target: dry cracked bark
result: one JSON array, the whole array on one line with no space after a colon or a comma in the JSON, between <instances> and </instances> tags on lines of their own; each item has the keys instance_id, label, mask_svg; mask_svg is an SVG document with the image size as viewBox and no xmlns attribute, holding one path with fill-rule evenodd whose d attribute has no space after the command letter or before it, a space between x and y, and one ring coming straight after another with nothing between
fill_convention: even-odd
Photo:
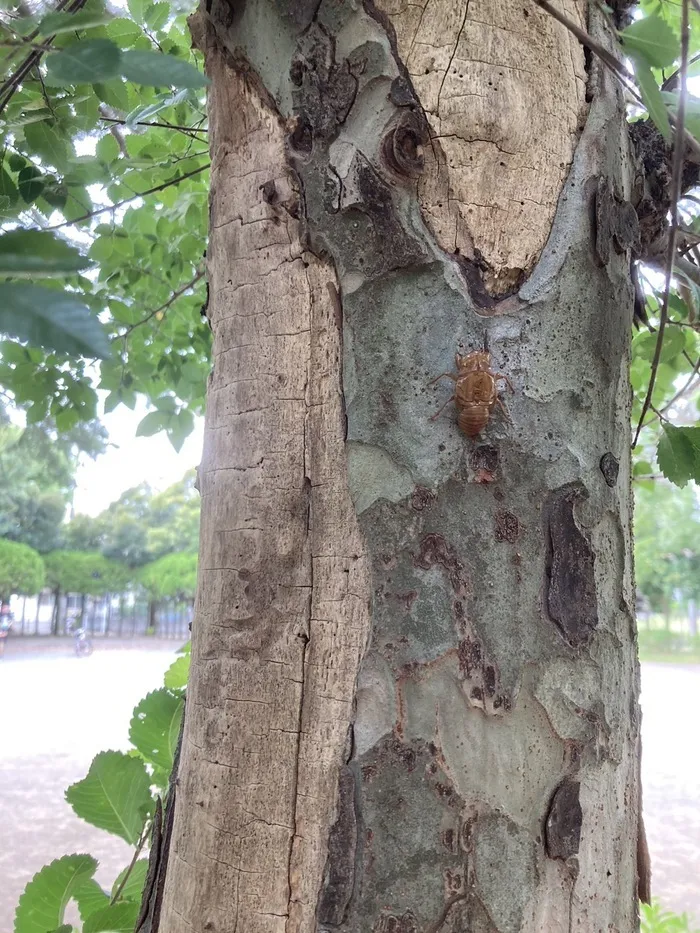
<instances>
[{"instance_id":1,"label":"dry cracked bark","mask_svg":"<svg viewBox=\"0 0 700 933\"><path fill-rule=\"evenodd\" d=\"M248 0L240 6L213 0L193 20L193 32L208 61L212 163L209 314L215 338L201 484L202 538L192 666L171 850L159 929L165 933L517 933L634 930L636 921L639 713L630 535L628 351L632 304L628 256L612 224L596 237L596 196L607 190L623 205L629 193L630 163L622 100L607 74L586 70L582 50L529 0L428 0L426 5L347 0ZM455 352L481 348L485 343L515 385L510 423L495 414L477 442L466 440L449 414L430 420L449 390L428 390L427 382L450 367ZM589 29L609 43L603 16L591 10ZM584 0L568 0L569 15L587 21Z\"/></svg>"}]
</instances>

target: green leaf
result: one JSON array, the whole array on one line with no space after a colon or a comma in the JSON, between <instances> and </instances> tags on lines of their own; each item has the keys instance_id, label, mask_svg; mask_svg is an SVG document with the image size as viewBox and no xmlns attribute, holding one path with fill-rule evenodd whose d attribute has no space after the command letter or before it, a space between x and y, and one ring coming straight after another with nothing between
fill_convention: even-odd
<instances>
[{"instance_id":1,"label":"green leaf","mask_svg":"<svg viewBox=\"0 0 700 933\"><path fill-rule=\"evenodd\" d=\"M129 126L134 126L141 121L147 121L156 114L168 107L177 105L187 98L190 89L181 89L174 93L162 94L155 103L144 106L139 106L128 114L126 118L126 124Z\"/></svg>"},{"instance_id":2,"label":"green leaf","mask_svg":"<svg viewBox=\"0 0 700 933\"><path fill-rule=\"evenodd\" d=\"M129 12L136 23L142 23L144 20L144 12L147 4L147 0L127 0L127 4Z\"/></svg>"},{"instance_id":3,"label":"green leaf","mask_svg":"<svg viewBox=\"0 0 700 933\"><path fill-rule=\"evenodd\" d=\"M66 165L68 158L68 145L48 123L45 121L27 126L24 130L25 140L30 151L41 157L42 161L61 169Z\"/></svg>"},{"instance_id":4,"label":"green leaf","mask_svg":"<svg viewBox=\"0 0 700 933\"><path fill-rule=\"evenodd\" d=\"M91 263L76 248L49 232L17 229L0 235L0 275L25 276L49 276L70 274L85 268Z\"/></svg>"},{"instance_id":5,"label":"green leaf","mask_svg":"<svg viewBox=\"0 0 700 933\"><path fill-rule=\"evenodd\" d=\"M122 77L120 76L106 83L97 83L93 85L94 91L98 100L103 102L114 108L119 112L127 112L129 105L128 88Z\"/></svg>"},{"instance_id":6,"label":"green leaf","mask_svg":"<svg viewBox=\"0 0 700 933\"><path fill-rule=\"evenodd\" d=\"M636 20L618 34L623 46L623 51L631 57L642 57L652 67L664 69L672 66L680 54L680 44L679 39L667 23L659 17L652 14Z\"/></svg>"},{"instance_id":7,"label":"green leaf","mask_svg":"<svg viewBox=\"0 0 700 933\"><path fill-rule=\"evenodd\" d=\"M18 190L7 171L2 167L0 165L0 197L4 197L8 199L10 204L14 204L18 199Z\"/></svg>"},{"instance_id":8,"label":"green leaf","mask_svg":"<svg viewBox=\"0 0 700 933\"><path fill-rule=\"evenodd\" d=\"M165 687L172 690L181 689L186 687L188 679L190 666L190 655L188 654L177 658L165 673L164 678Z\"/></svg>"},{"instance_id":9,"label":"green leaf","mask_svg":"<svg viewBox=\"0 0 700 933\"><path fill-rule=\"evenodd\" d=\"M114 898L128 872L128 877L119 895L119 901L124 900L140 903L148 869L148 859L138 859L129 872L129 865L119 874L113 885L111 893L113 899Z\"/></svg>"},{"instance_id":10,"label":"green leaf","mask_svg":"<svg viewBox=\"0 0 700 933\"><path fill-rule=\"evenodd\" d=\"M139 904L131 901L122 901L108 906L90 915L83 924L83 933L133 933L139 913Z\"/></svg>"},{"instance_id":11,"label":"green leaf","mask_svg":"<svg viewBox=\"0 0 700 933\"><path fill-rule=\"evenodd\" d=\"M201 88L207 86L209 82L205 75L189 63L172 55L165 55L154 51L138 50L132 50L122 53L121 73L128 80L138 84L157 87L162 86L174 86L182 88Z\"/></svg>"},{"instance_id":12,"label":"green leaf","mask_svg":"<svg viewBox=\"0 0 700 933\"><path fill-rule=\"evenodd\" d=\"M93 39L74 43L66 47L59 52L49 55L47 59L47 70L54 82L70 84L100 82L119 75L121 54L118 47L108 39Z\"/></svg>"},{"instance_id":13,"label":"green leaf","mask_svg":"<svg viewBox=\"0 0 700 933\"><path fill-rule=\"evenodd\" d=\"M18 184L19 192L25 203L33 203L42 193L46 183L41 171L35 165L27 165L18 173Z\"/></svg>"},{"instance_id":14,"label":"green leaf","mask_svg":"<svg viewBox=\"0 0 700 933\"><path fill-rule=\"evenodd\" d=\"M145 11L145 20L150 29L159 30L163 28L167 22L170 15L171 8L170 4L162 1L149 4Z\"/></svg>"},{"instance_id":15,"label":"green leaf","mask_svg":"<svg viewBox=\"0 0 700 933\"><path fill-rule=\"evenodd\" d=\"M66 906L77 890L93 876L97 868L97 862L91 855L67 855L54 861L40 870L26 886L20 898L15 916L14 933L46 933L62 927Z\"/></svg>"},{"instance_id":16,"label":"green leaf","mask_svg":"<svg viewBox=\"0 0 700 933\"><path fill-rule=\"evenodd\" d=\"M80 886L74 893L74 898L77 904L80 916L83 921L92 913L107 906L110 900L109 896L101 887L95 879L91 879Z\"/></svg>"},{"instance_id":17,"label":"green leaf","mask_svg":"<svg viewBox=\"0 0 700 933\"><path fill-rule=\"evenodd\" d=\"M74 356L107 358L111 351L103 326L84 304L73 294L24 283L0 283L0 331L27 342L32 346L39 346Z\"/></svg>"},{"instance_id":18,"label":"green leaf","mask_svg":"<svg viewBox=\"0 0 700 933\"><path fill-rule=\"evenodd\" d=\"M672 360L682 352L685 346L685 337L682 329L669 326L665 328L660 360L667 362ZM649 361L653 360L657 341L657 332L643 331L633 338L633 350L634 356Z\"/></svg>"},{"instance_id":19,"label":"green leaf","mask_svg":"<svg viewBox=\"0 0 700 933\"><path fill-rule=\"evenodd\" d=\"M147 761L169 772L172 770L173 760L177 743L184 705L182 699L164 688L149 693L136 707L130 726L129 738L133 745Z\"/></svg>"},{"instance_id":20,"label":"green leaf","mask_svg":"<svg viewBox=\"0 0 700 933\"><path fill-rule=\"evenodd\" d=\"M109 13L97 11L80 11L75 13L59 12L49 14L43 18L37 28L39 34L45 36L80 30L85 30L106 24L113 18Z\"/></svg>"},{"instance_id":21,"label":"green leaf","mask_svg":"<svg viewBox=\"0 0 700 933\"><path fill-rule=\"evenodd\" d=\"M670 481L679 486L684 487L690 479L700 484L700 426L684 427L676 427L664 422L663 429L664 433L658 445L657 456L661 471Z\"/></svg>"},{"instance_id":22,"label":"green leaf","mask_svg":"<svg viewBox=\"0 0 700 933\"><path fill-rule=\"evenodd\" d=\"M77 815L91 824L119 836L133 846L138 842L146 819L152 811L153 803L150 791L150 779L143 762L120 752L108 751L99 754L94 758L86 778L70 786L66 792L66 799Z\"/></svg>"},{"instance_id":23,"label":"green leaf","mask_svg":"<svg viewBox=\"0 0 700 933\"><path fill-rule=\"evenodd\" d=\"M154 411L149 413L142 419L137 428L136 432L136 436L152 436L160 431L165 430L171 414L158 411Z\"/></svg>"},{"instance_id":24,"label":"green leaf","mask_svg":"<svg viewBox=\"0 0 700 933\"><path fill-rule=\"evenodd\" d=\"M661 92L647 61L643 57L630 54L634 67L635 74L639 87L642 99L651 119L667 141L670 142L672 133L667 110L662 97Z\"/></svg>"}]
</instances>

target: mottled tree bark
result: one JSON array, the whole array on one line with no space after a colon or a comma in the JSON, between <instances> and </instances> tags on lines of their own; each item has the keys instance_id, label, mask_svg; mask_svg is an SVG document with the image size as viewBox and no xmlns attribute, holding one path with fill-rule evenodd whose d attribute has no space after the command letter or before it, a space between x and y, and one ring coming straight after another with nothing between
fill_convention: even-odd
<instances>
[{"instance_id":1,"label":"mottled tree bark","mask_svg":"<svg viewBox=\"0 0 700 933\"><path fill-rule=\"evenodd\" d=\"M193 634L193 657L172 840L160 924L163 933L451 933L628 932L636 929L639 719L630 528L628 353L632 308L628 249L636 234L629 204L632 171L621 93L569 35L528 0L428 0L424 5L351 0L213 0L192 21L209 72L212 167L209 315L215 340L203 463L200 579ZM458 430L453 407L431 422L452 384L427 385L463 353L485 345L516 389L474 442ZM565 0L565 11L610 46L611 31L602 13L582 0Z\"/></svg>"}]
</instances>

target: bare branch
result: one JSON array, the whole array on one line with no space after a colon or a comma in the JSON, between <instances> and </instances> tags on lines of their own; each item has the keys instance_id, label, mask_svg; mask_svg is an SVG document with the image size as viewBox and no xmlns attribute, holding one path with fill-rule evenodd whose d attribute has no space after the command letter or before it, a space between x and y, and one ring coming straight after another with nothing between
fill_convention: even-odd
<instances>
[{"instance_id":1,"label":"bare branch","mask_svg":"<svg viewBox=\"0 0 700 933\"><path fill-rule=\"evenodd\" d=\"M141 320L127 327L122 334L117 335L120 338L127 337L133 330L147 323L159 314L164 312L184 294L193 287L205 276L205 269L200 269L194 277L187 283L172 294L168 300L159 307L152 311Z\"/></svg>"},{"instance_id":2,"label":"bare branch","mask_svg":"<svg viewBox=\"0 0 700 933\"><path fill-rule=\"evenodd\" d=\"M51 231L76 224L78 224L107 212L113 211L126 204L149 195L165 189L209 169L210 163L204 165L159 185L138 193L117 203L92 210L77 218L44 228L46 230Z\"/></svg>"},{"instance_id":3,"label":"bare branch","mask_svg":"<svg viewBox=\"0 0 700 933\"><path fill-rule=\"evenodd\" d=\"M663 344L664 332L668 317L668 310L676 247L676 241L679 222L678 204L681 194L683 169L685 105L687 90L688 52L689 44L689 15L688 0L682 0L680 93L677 115L677 126L674 142L673 160L671 184L671 225L667 251L665 284L654 356L652 360L649 384L633 441L633 447L636 446L644 421L645 416L650 406Z\"/></svg>"}]
</instances>

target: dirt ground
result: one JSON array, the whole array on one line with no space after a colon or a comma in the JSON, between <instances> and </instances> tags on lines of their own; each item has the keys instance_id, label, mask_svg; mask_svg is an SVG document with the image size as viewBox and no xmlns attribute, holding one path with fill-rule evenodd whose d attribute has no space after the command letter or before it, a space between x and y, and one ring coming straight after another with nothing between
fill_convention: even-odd
<instances>
[{"instance_id":1,"label":"dirt ground","mask_svg":"<svg viewBox=\"0 0 700 933\"><path fill-rule=\"evenodd\" d=\"M80 821L63 799L65 787L84 776L94 755L101 750L126 748L130 712L142 696L162 683L162 675L174 658L178 643L148 639L98 642L91 658L75 658L70 641L41 638L10 639L5 659L0 660L0 782L0 879L0 933L11 933L17 900L25 885L44 863L69 852L90 852L101 862L97 878L106 888L131 858L128 845ZM642 669L644 809L653 867L653 891L669 909L693 911L700 924L700 743L697 738L697 712L700 707L700 667L645 664Z\"/></svg>"}]
</instances>

